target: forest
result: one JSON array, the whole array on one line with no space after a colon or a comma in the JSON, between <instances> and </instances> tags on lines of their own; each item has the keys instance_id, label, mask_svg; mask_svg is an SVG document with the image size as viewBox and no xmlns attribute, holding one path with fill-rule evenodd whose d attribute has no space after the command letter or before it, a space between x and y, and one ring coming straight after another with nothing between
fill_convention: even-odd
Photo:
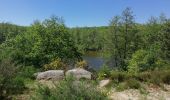
<instances>
[{"instance_id":1,"label":"forest","mask_svg":"<svg viewBox=\"0 0 170 100\"><path fill-rule=\"evenodd\" d=\"M88 70L94 75L90 82L97 84L99 80L108 79L112 80L106 88L115 87L119 91L130 88L137 89L145 93L146 89L140 84L144 83L153 84L159 87L163 87L163 84L170 84L170 19L163 13L158 16L151 16L146 23L137 23L135 20L135 15L130 7L128 7L123 10L121 15L113 16L113 18L109 20L108 26L88 27L75 27L71 28L66 26L63 18L56 16L52 16L42 21L36 20L29 26L21 26L5 22L0 23L0 99L8 100L16 98L20 95L26 93L32 89L27 85L34 84L36 79L34 73L50 70L62 70L66 71L76 66ZM72 85L70 85L73 79L66 79L61 82L60 86L53 90L46 87L39 88L32 91L39 93L33 96L32 93L30 99L41 100L58 100L62 99L67 100L103 100L108 99L107 91L103 92L93 89L92 88L89 92L82 86L79 91L77 88L72 89ZM88 64L82 57L89 51L94 52L105 59L105 63L99 70L89 69L87 68ZM88 79L86 83L90 83Z\"/></svg>"}]
</instances>

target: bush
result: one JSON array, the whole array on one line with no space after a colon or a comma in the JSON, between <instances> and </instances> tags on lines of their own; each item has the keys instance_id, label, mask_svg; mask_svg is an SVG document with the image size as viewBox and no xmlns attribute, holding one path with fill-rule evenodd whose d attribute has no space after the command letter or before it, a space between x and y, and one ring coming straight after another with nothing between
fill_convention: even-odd
<instances>
[{"instance_id":1,"label":"bush","mask_svg":"<svg viewBox=\"0 0 170 100\"><path fill-rule=\"evenodd\" d=\"M126 83L127 87L133 89L139 89L141 86L139 81L135 79L132 78L126 81Z\"/></svg>"},{"instance_id":2,"label":"bush","mask_svg":"<svg viewBox=\"0 0 170 100\"><path fill-rule=\"evenodd\" d=\"M53 70L66 69L66 64L63 63L61 59L57 58L58 59L53 60L51 63L47 64L44 65L44 70Z\"/></svg>"},{"instance_id":3,"label":"bush","mask_svg":"<svg viewBox=\"0 0 170 100\"><path fill-rule=\"evenodd\" d=\"M146 82L148 82L151 78L151 72L147 71L146 72L142 72L137 74L136 77L139 81Z\"/></svg>"},{"instance_id":4,"label":"bush","mask_svg":"<svg viewBox=\"0 0 170 100\"><path fill-rule=\"evenodd\" d=\"M126 89L137 89L141 88L141 85L139 81L135 79L132 78L127 80L126 81L119 84L116 88L117 91L122 91Z\"/></svg>"},{"instance_id":5,"label":"bush","mask_svg":"<svg viewBox=\"0 0 170 100\"><path fill-rule=\"evenodd\" d=\"M98 74L98 78L100 79L109 78L111 73L110 70L110 69L107 65L103 65L99 71Z\"/></svg>"},{"instance_id":6,"label":"bush","mask_svg":"<svg viewBox=\"0 0 170 100\"><path fill-rule=\"evenodd\" d=\"M117 87L116 88L117 91L122 91L128 88L124 82L123 83L119 83Z\"/></svg>"},{"instance_id":7,"label":"bush","mask_svg":"<svg viewBox=\"0 0 170 100\"><path fill-rule=\"evenodd\" d=\"M37 91L37 93L35 97L33 97L33 99L38 100L106 100L107 98L106 94L105 94L98 90L96 88L94 85L89 83L90 82L82 81L74 81L73 78L69 78L65 79L66 80L60 82L59 84L55 85L55 87L50 89L49 87L40 86Z\"/></svg>"},{"instance_id":8,"label":"bush","mask_svg":"<svg viewBox=\"0 0 170 100\"><path fill-rule=\"evenodd\" d=\"M10 80L7 80L5 84L6 88L5 90L7 91L7 94L18 94L22 93L25 88L26 88L24 83L24 79L22 77L18 76L16 76L16 77Z\"/></svg>"},{"instance_id":9,"label":"bush","mask_svg":"<svg viewBox=\"0 0 170 100\"><path fill-rule=\"evenodd\" d=\"M170 84L170 71L169 73L165 73L165 74L162 79L163 83Z\"/></svg>"},{"instance_id":10,"label":"bush","mask_svg":"<svg viewBox=\"0 0 170 100\"><path fill-rule=\"evenodd\" d=\"M78 68L80 68L87 69L88 67L88 65L86 61L84 60L82 61L77 62L75 66Z\"/></svg>"},{"instance_id":11,"label":"bush","mask_svg":"<svg viewBox=\"0 0 170 100\"><path fill-rule=\"evenodd\" d=\"M137 79L140 81L152 83L156 85L160 85L161 83L170 84L170 71L168 70L162 70L164 69L161 70L147 71L139 73L137 76Z\"/></svg>"},{"instance_id":12,"label":"bush","mask_svg":"<svg viewBox=\"0 0 170 100\"><path fill-rule=\"evenodd\" d=\"M11 95L14 94L22 93L22 92L25 88L24 82L23 79L22 79L19 77L17 71L18 73L18 69L15 65L11 60L12 59L5 59L1 61L0 64L0 99L5 99Z\"/></svg>"},{"instance_id":13,"label":"bush","mask_svg":"<svg viewBox=\"0 0 170 100\"><path fill-rule=\"evenodd\" d=\"M35 79L34 73L38 72L37 71L37 69L35 67L31 66L24 66L21 68L20 75L21 76L24 78Z\"/></svg>"},{"instance_id":14,"label":"bush","mask_svg":"<svg viewBox=\"0 0 170 100\"><path fill-rule=\"evenodd\" d=\"M154 45L148 50L139 50L135 52L132 56L132 57L129 62L128 68L128 72L130 73L137 74L139 72L150 70L155 70L153 69L159 68L164 65L165 65L166 62L165 61L161 59L160 54L159 45L157 46L158 45Z\"/></svg>"},{"instance_id":15,"label":"bush","mask_svg":"<svg viewBox=\"0 0 170 100\"><path fill-rule=\"evenodd\" d=\"M111 79L116 82L118 82L116 83L122 82L128 79L130 76L128 73L119 71L111 71Z\"/></svg>"},{"instance_id":16,"label":"bush","mask_svg":"<svg viewBox=\"0 0 170 100\"><path fill-rule=\"evenodd\" d=\"M162 77L161 78L162 82L166 84L170 84L170 70L166 70L168 71L163 71L162 73Z\"/></svg>"}]
</instances>

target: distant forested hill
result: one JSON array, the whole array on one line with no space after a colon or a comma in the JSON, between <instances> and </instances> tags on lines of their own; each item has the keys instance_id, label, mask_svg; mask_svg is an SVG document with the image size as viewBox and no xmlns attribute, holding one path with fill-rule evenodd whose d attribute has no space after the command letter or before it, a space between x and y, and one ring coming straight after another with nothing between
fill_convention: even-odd
<instances>
[{"instance_id":1,"label":"distant forested hill","mask_svg":"<svg viewBox=\"0 0 170 100\"><path fill-rule=\"evenodd\" d=\"M28 27L23 26L19 26L14 24L6 23L0 23L0 44L6 40L7 40L14 37L18 34L22 33L22 32L26 31L26 28Z\"/></svg>"}]
</instances>

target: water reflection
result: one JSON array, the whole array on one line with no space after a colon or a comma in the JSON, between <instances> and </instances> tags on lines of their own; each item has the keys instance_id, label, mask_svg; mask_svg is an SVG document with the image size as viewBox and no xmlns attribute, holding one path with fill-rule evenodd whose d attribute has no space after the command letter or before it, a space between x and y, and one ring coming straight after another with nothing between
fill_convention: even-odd
<instances>
[{"instance_id":1,"label":"water reflection","mask_svg":"<svg viewBox=\"0 0 170 100\"><path fill-rule=\"evenodd\" d=\"M83 59L88 62L89 66L90 67L96 70L100 69L100 68L104 63L104 59L102 57L92 56L84 56Z\"/></svg>"}]
</instances>

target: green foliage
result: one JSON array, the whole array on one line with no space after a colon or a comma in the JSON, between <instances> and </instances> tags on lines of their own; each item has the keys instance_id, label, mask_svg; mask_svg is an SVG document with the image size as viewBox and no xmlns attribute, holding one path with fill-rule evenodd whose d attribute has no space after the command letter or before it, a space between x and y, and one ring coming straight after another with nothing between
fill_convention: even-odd
<instances>
[{"instance_id":1,"label":"green foliage","mask_svg":"<svg viewBox=\"0 0 170 100\"><path fill-rule=\"evenodd\" d=\"M160 54L161 56L161 53L159 49L159 45L154 45L148 50L139 50L135 52L132 56L132 59L129 61L128 70L129 73L135 73L135 74L141 71L152 70L157 69L155 68L159 68L165 65L165 61L161 59Z\"/></svg>"},{"instance_id":2,"label":"green foliage","mask_svg":"<svg viewBox=\"0 0 170 100\"><path fill-rule=\"evenodd\" d=\"M83 81L79 81L81 82L74 81L74 79L69 77L69 78L66 79L62 81L58 84L56 84L54 88L52 88L41 86L38 88L37 93L35 97L32 97L36 100L62 100L60 99L65 100L107 100L106 94L103 93L97 89L94 85L89 83L90 82Z\"/></svg>"},{"instance_id":3,"label":"green foliage","mask_svg":"<svg viewBox=\"0 0 170 100\"><path fill-rule=\"evenodd\" d=\"M170 84L170 71L165 71L165 73L163 73L162 80L162 82L166 84Z\"/></svg>"},{"instance_id":4,"label":"green foliage","mask_svg":"<svg viewBox=\"0 0 170 100\"><path fill-rule=\"evenodd\" d=\"M127 72L117 71L111 71L111 78L114 82L119 83L124 81L128 79L130 76Z\"/></svg>"},{"instance_id":5,"label":"green foliage","mask_svg":"<svg viewBox=\"0 0 170 100\"><path fill-rule=\"evenodd\" d=\"M141 87L141 85L139 81L135 79L132 78L127 80L126 81L119 84L116 88L117 91L122 91L126 89L140 89Z\"/></svg>"},{"instance_id":6,"label":"green foliage","mask_svg":"<svg viewBox=\"0 0 170 100\"><path fill-rule=\"evenodd\" d=\"M47 19L42 22L37 21L32 24L27 30L27 31L17 35L17 36L9 41L5 42L3 48L2 46L3 50L5 48L11 47L12 50L15 50L15 54L14 52L11 57L16 61L24 65L32 65L37 67L41 67L45 64L47 64L52 60L56 58L59 58L63 60L68 63L77 61L77 60L81 59L81 54L78 52L76 47L75 46L70 34L69 35L68 30L65 26L62 19L54 16L49 19Z\"/></svg>"},{"instance_id":7,"label":"green foliage","mask_svg":"<svg viewBox=\"0 0 170 100\"><path fill-rule=\"evenodd\" d=\"M0 64L0 99L5 99L13 94L15 94L22 93L22 92L25 88L23 77L22 79L17 72L18 71L17 68L13 62L9 59L5 59L1 61Z\"/></svg>"},{"instance_id":8,"label":"green foliage","mask_svg":"<svg viewBox=\"0 0 170 100\"><path fill-rule=\"evenodd\" d=\"M145 58L147 55L147 51L143 50L139 50L137 51L132 55L132 59L129 61L128 70L129 73L133 73L137 74L140 70L144 70L144 68L150 67L146 65L148 64L147 63L145 59L147 58Z\"/></svg>"},{"instance_id":9,"label":"green foliage","mask_svg":"<svg viewBox=\"0 0 170 100\"><path fill-rule=\"evenodd\" d=\"M160 35L159 38L160 36L161 48L162 50L166 59L169 60L170 58L170 34L169 36L170 32L170 21L166 22L163 26L160 31Z\"/></svg>"},{"instance_id":10,"label":"green foliage","mask_svg":"<svg viewBox=\"0 0 170 100\"><path fill-rule=\"evenodd\" d=\"M102 27L83 27L71 28L69 31L73 37L73 39L76 44L76 45L81 52L84 53L87 51L97 51L102 49L104 44L103 45L104 39L104 37L108 30L108 27L104 27L106 26Z\"/></svg>"},{"instance_id":11,"label":"green foliage","mask_svg":"<svg viewBox=\"0 0 170 100\"><path fill-rule=\"evenodd\" d=\"M110 69L107 65L103 65L99 71L98 74L98 78L101 79L109 78L111 73L110 74Z\"/></svg>"},{"instance_id":12,"label":"green foliage","mask_svg":"<svg viewBox=\"0 0 170 100\"><path fill-rule=\"evenodd\" d=\"M150 71L141 72L135 76L136 79L142 82L146 82L151 83L156 85L160 85L161 83L170 84L170 77L169 79L170 75L170 72L168 68L168 70L166 69L167 70L163 69L162 70L158 70Z\"/></svg>"},{"instance_id":13,"label":"green foliage","mask_svg":"<svg viewBox=\"0 0 170 100\"><path fill-rule=\"evenodd\" d=\"M5 23L0 23L0 44L1 44L7 40L8 40L15 37L17 35L25 31L26 29L26 27L14 25L15 24Z\"/></svg>"},{"instance_id":14,"label":"green foliage","mask_svg":"<svg viewBox=\"0 0 170 100\"><path fill-rule=\"evenodd\" d=\"M23 66L20 68L20 72L19 76L24 77L22 78L35 79L35 78L34 74L39 71L33 66Z\"/></svg>"},{"instance_id":15,"label":"green foliage","mask_svg":"<svg viewBox=\"0 0 170 100\"><path fill-rule=\"evenodd\" d=\"M62 60L59 58L54 60L50 63L48 64L46 64L43 66L44 70L53 70L66 69L67 65L66 67L66 63L65 65L63 61L62 63Z\"/></svg>"},{"instance_id":16,"label":"green foliage","mask_svg":"<svg viewBox=\"0 0 170 100\"><path fill-rule=\"evenodd\" d=\"M137 89L141 88L140 82L137 80L132 78L126 81L126 86L127 84L128 88L135 89Z\"/></svg>"}]
</instances>

